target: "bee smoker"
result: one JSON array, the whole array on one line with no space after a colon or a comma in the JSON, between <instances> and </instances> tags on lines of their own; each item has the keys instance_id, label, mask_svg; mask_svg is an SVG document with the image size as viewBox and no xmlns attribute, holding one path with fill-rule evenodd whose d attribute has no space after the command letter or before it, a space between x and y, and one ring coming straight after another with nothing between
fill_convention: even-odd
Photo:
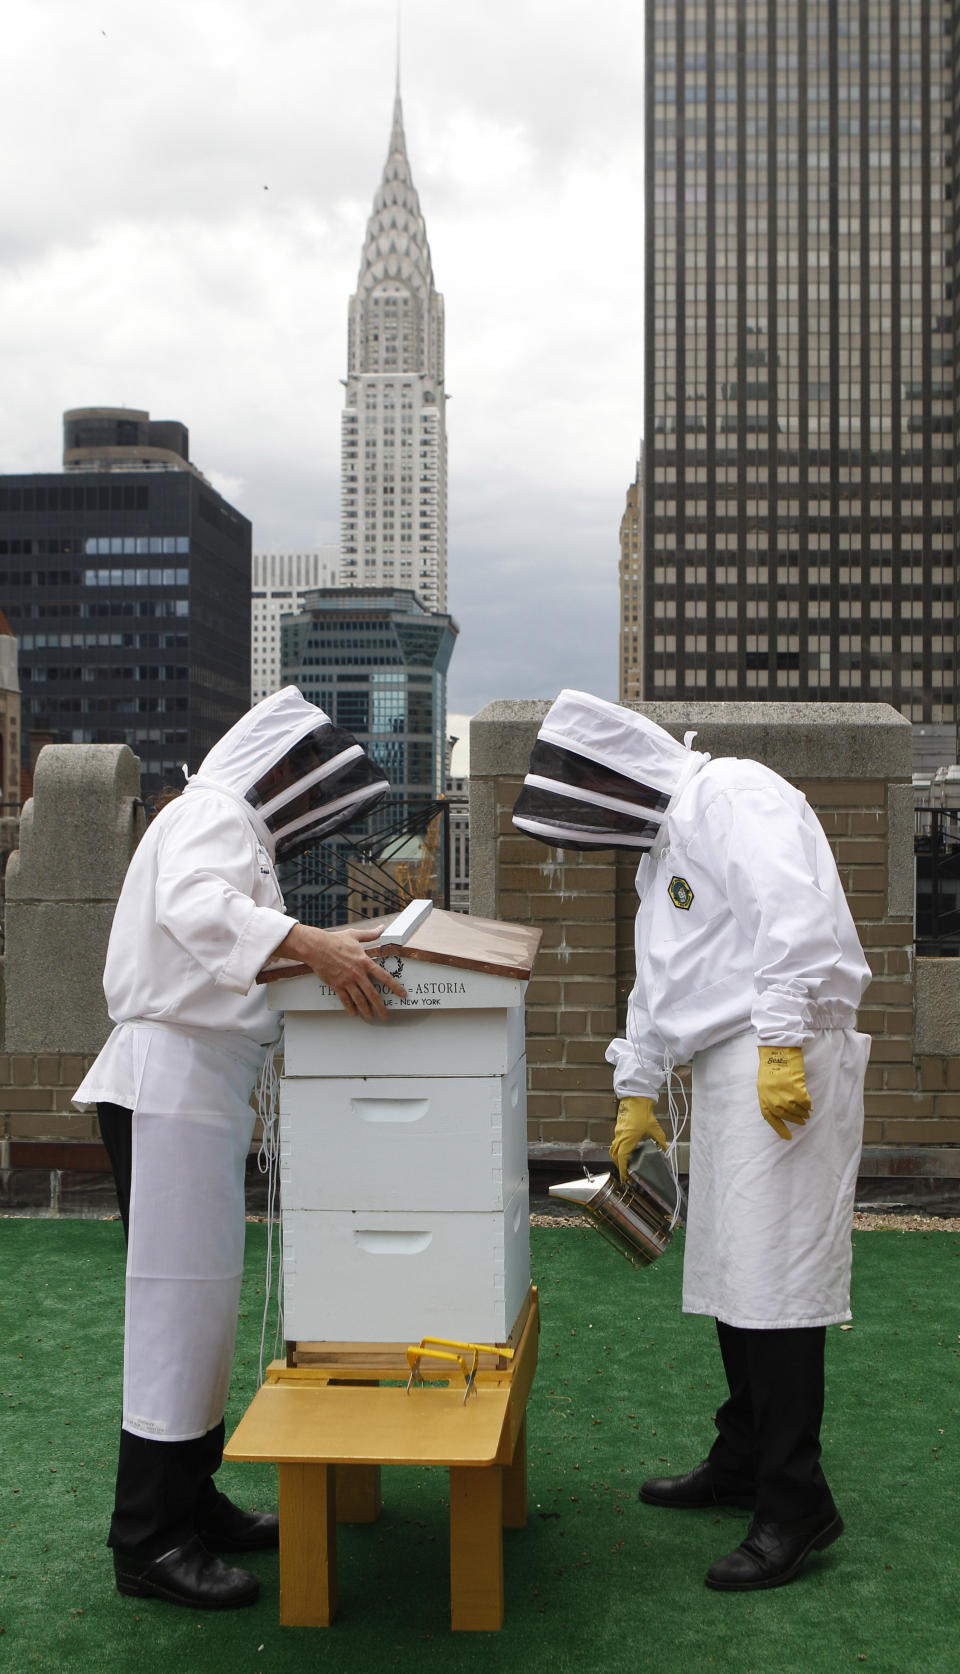
<instances>
[{"instance_id":1,"label":"bee smoker","mask_svg":"<svg viewBox=\"0 0 960 1674\"><path fill-rule=\"evenodd\" d=\"M577 1205L589 1218L605 1238L636 1267L649 1266L667 1247L682 1210L682 1193L662 1152L653 1140L640 1141L630 1154L626 1181L621 1183L616 1173L590 1174L585 1171L584 1178L549 1187L549 1195Z\"/></svg>"}]
</instances>

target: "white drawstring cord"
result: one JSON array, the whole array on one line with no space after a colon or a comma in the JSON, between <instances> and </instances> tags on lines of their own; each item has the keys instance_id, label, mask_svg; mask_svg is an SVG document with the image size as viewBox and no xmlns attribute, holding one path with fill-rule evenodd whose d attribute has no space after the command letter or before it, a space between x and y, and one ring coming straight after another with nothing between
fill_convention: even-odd
<instances>
[{"instance_id":1,"label":"white drawstring cord","mask_svg":"<svg viewBox=\"0 0 960 1674\"><path fill-rule=\"evenodd\" d=\"M678 1151L680 1139L689 1119L689 1105L684 1085L680 1078L674 1076L675 1061L671 1053L667 1052L664 1057L670 1129L670 1135L665 1155L675 1187L676 1199L668 1230L671 1234L679 1221L683 1199L680 1185ZM682 1116L680 1107L682 1099Z\"/></svg>"},{"instance_id":2,"label":"white drawstring cord","mask_svg":"<svg viewBox=\"0 0 960 1674\"><path fill-rule=\"evenodd\" d=\"M282 1039L270 1047L260 1075L258 1091L258 1111L262 1128L262 1137L257 1159L259 1171L267 1176L267 1247L258 1377L258 1388L262 1385L264 1377L264 1362L273 1274L273 1235L275 1225L277 1230L277 1258L276 1319L274 1357L278 1354L283 1335L283 1267L282 1222L276 1212L280 1174L280 1154L279 1103L280 1075L277 1068L277 1058L282 1048Z\"/></svg>"},{"instance_id":3,"label":"white drawstring cord","mask_svg":"<svg viewBox=\"0 0 960 1674\"><path fill-rule=\"evenodd\" d=\"M679 1177L678 1147L689 1118L689 1105L683 1083L674 1074L676 1061L669 1050L665 1050L662 1067L666 1082L670 1134L665 1154L665 1159L670 1169L675 1191L675 1203L669 1227L671 1235L679 1221L682 1209L683 1199ZM631 1010L628 1001L626 1024L626 1033L628 1041L635 1053L638 1063L643 1067L643 1056L633 1028Z\"/></svg>"}]
</instances>

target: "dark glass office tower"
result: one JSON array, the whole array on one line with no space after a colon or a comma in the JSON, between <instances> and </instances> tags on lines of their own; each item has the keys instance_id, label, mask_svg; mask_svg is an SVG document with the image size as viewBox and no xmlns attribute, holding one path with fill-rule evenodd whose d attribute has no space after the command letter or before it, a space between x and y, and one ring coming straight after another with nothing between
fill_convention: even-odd
<instances>
[{"instance_id":1,"label":"dark glass office tower","mask_svg":"<svg viewBox=\"0 0 960 1674\"><path fill-rule=\"evenodd\" d=\"M954 67L958 6L928 0L647 0L645 442L642 472L644 625L637 690L624 694L652 698L887 700L917 723L955 725L955 619L954 510L957 494L953 370L957 333Z\"/></svg>"},{"instance_id":2,"label":"dark glass office tower","mask_svg":"<svg viewBox=\"0 0 960 1674\"><path fill-rule=\"evenodd\" d=\"M87 410L65 416L65 473L0 476L0 602L19 640L24 760L44 742L126 742L141 759L144 792L182 783L181 764L196 768L206 751L249 705L250 605L250 523L213 489L186 459L187 433L179 424L151 424L146 414L120 410Z\"/></svg>"},{"instance_id":3,"label":"dark glass office tower","mask_svg":"<svg viewBox=\"0 0 960 1674\"><path fill-rule=\"evenodd\" d=\"M280 873L288 908L305 922L329 926L359 917L379 916L403 898L395 894L396 862L403 855L421 855L424 846L415 833L425 835L432 806L446 789L446 675L459 628L449 615L428 609L414 592L400 588L353 587L312 589L304 597L299 614L281 619L282 679L295 683L341 727L352 734L389 777L390 798L364 822L306 852L292 874ZM350 849L358 842L377 863L367 879L351 868ZM395 890L390 900L378 892L384 884Z\"/></svg>"},{"instance_id":4,"label":"dark glass office tower","mask_svg":"<svg viewBox=\"0 0 960 1674\"><path fill-rule=\"evenodd\" d=\"M283 618L281 629L283 679L297 684L307 698L321 706L336 724L351 732L389 776L392 796L416 805L435 800L446 788L446 743L441 730L446 711L446 675L459 628L450 615L428 610L409 589L320 588L305 595L300 616Z\"/></svg>"}]
</instances>

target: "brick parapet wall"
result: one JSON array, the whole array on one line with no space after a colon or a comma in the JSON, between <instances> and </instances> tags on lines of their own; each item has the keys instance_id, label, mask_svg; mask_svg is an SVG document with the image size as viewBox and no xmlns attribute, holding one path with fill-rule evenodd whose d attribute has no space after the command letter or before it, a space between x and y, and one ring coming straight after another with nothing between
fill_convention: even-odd
<instances>
[{"instance_id":1,"label":"brick parapet wall","mask_svg":"<svg viewBox=\"0 0 960 1674\"><path fill-rule=\"evenodd\" d=\"M97 1055L0 1053L0 1141L16 1147L36 1142L47 1144L61 1142L101 1145L99 1128L95 1110L78 1110L71 1104L72 1096ZM258 1116L251 1147L258 1148L262 1129ZM20 1161L28 1154L22 1151Z\"/></svg>"},{"instance_id":2,"label":"brick parapet wall","mask_svg":"<svg viewBox=\"0 0 960 1674\"><path fill-rule=\"evenodd\" d=\"M16 1141L39 1140L68 1140L100 1143L95 1113L78 1112L71 1105L71 1097L93 1060L92 1056L52 1053L0 1053L0 1140Z\"/></svg>"},{"instance_id":3,"label":"brick parapet wall","mask_svg":"<svg viewBox=\"0 0 960 1674\"><path fill-rule=\"evenodd\" d=\"M715 755L753 755L796 783L815 809L829 838L873 976L860 1016L860 1027L874 1039L867 1079L865 1145L878 1167L884 1153L898 1153L889 1170L942 1166L945 1147L960 1146L960 1037L954 1051L924 1051L918 1037L912 913L912 803L908 726L884 705L659 705L642 707L677 736L689 727L698 727L697 746ZM510 816L545 703L493 704L473 721L471 732L471 911L537 925L543 930L542 950L528 992L527 1026L529 1139L532 1151L592 1153L608 1145L615 1109L611 1070L604 1057L607 1042L622 1029L634 973L635 862L629 855L559 853L517 833ZM910 1163L926 1147L926 1162Z\"/></svg>"},{"instance_id":4,"label":"brick parapet wall","mask_svg":"<svg viewBox=\"0 0 960 1674\"><path fill-rule=\"evenodd\" d=\"M115 1190L95 1111L75 1111L70 1098L96 1055L0 1053L0 1209L38 1214L112 1216L117 1214ZM264 1215L267 1208L266 1178L259 1171L256 1154L259 1147L260 1125L258 1120L247 1163L247 1212Z\"/></svg>"},{"instance_id":5,"label":"brick parapet wall","mask_svg":"<svg viewBox=\"0 0 960 1674\"><path fill-rule=\"evenodd\" d=\"M520 835L512 825L511 810L521 785L519 778L500 780L500 803L497 812L498 875L503 886L495 916L538 925L544 936L527 996L528 1118L530 1140L545 1143L571 1143L571 1134L600 1140L609 1127L610 1072L602 1052L614 1032L617 1012L616 862L611 854L569 856L563 859Z\"/></svg>"},{"instance_id":6,"label":"brick parapet wall","mask_svg":"<svg viewBox=\"0 0 960 1674\"><path fill-rule=\"evenodd\" d=\"M0 1212L10 1210L39 1214L116 1216L117 1205L109 1161L94 1110L77 1111L71 1104L72 1095L96 1055L0 1053ZM267 1208L266 1177L260 1173L257 1160L261 1129L258 1118L247 1163L246 1190L248 1213L264 1214Z\"/></svg>"}]
</instances>

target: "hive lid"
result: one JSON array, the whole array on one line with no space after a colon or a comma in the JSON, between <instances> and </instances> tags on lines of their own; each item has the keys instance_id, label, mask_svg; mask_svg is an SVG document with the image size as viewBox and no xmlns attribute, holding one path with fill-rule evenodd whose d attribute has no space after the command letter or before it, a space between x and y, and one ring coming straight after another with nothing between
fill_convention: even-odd
<instances>
[{"instance_id":1,"label":"hive lid","mask_svg":"<svg viewBox=\"0 0 960 1674\"><path fill-rule=\"evenodd\" d=\"M542 936L540 929L435 908L402 944L390 941L390 927L401 915L396 914L387 919L381 939L371 951L377 956L402 954L405 959L481 972L526 981L530 978ZM256 979L260 983L309 974L309 967L300 963L278 961L267 966Z\"/></svg>"}]
</instances>

